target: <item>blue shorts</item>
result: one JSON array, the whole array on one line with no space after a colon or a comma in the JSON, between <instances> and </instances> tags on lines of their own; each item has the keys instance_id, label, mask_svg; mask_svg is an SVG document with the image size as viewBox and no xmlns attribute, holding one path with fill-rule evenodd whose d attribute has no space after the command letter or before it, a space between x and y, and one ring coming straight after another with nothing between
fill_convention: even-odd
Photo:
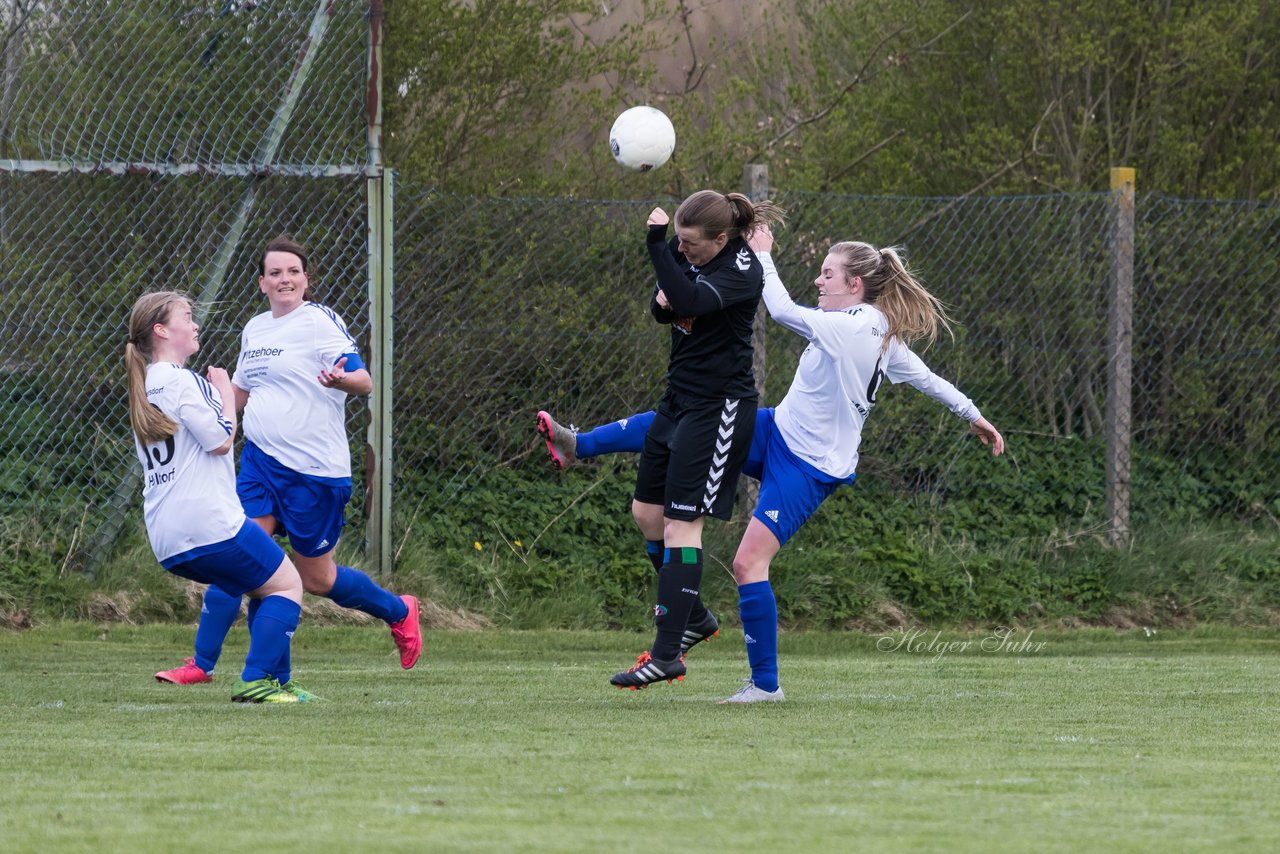
<instances>
[{"instance_id":1,"label":"blue shorts","mask_svg":"<svg viewBox=\"0 0 1280 854\"><path fill-rule=\"evenodd\" d=\"M325 554L335 548L345 522L344 512L352 491L350 478L325 478L300 474L281 464L247 440L241 455L236 494L250 519L272 515L283 528L295 553L305 557L314 557Z\"/></svg>"},{"instance_id":2,"label":"blue shorts","mask_svg":"<svg viewBox=\"0 0 1280 854\"><path fill-rule=\"evenodd\" d=\"M285 554L278 544L255 523L246 517L245 522L233 538L221 542L196 548L171 557L162 562L165 569L173 574L204 584L214 584L233 597L238 597L265 584L284 562Z\"/></svg>"},{"instance_id":3,"label":"blue shorts","mask_svg":"<svg viewBox=\"0 0 1280 854\"><path fill-rule=\"evenodd\" d=\"M854 475L841 479L827 475L795 455L787 446L774 421L774 408L759 409L750 452L742 473L760 480L759 496L753 516L769 528L781 545L785 544L816 511L823 501L840 486L854 481Z\"/></svg>"}]
</instances>

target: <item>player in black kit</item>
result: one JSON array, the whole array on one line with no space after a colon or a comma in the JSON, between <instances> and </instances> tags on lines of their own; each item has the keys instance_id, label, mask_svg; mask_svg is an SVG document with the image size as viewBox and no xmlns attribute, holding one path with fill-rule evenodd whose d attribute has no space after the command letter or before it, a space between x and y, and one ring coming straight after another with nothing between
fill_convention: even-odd
<instances>
[{"instance_id":1,"label":"player in black kit","mask_svg":"<svg viewBox=\"0 0 1280 854\"><path fill-rule=\"evenodd\" d=\"M745 240L759 224L781 222L782 211L769 202L753 204L745 195L703 190L687 198L675 212L675 238L667 240L668 215L659 207L649 214L647 244L657 279L650 310L657 321L672 326L667 387L645 441L631 510L646 541L649 557L658 572L658 592L655 610L656 638L651 648L640 655L635 666L612 677L611 683L621 688L640 689L653 682L681 679L686 671L682 653L719 630L716 619L700 600L699 589L703 569L702 530L704 517L730 519L738 478L751 442L758 402L753 371L752 326L763 288L763 268Z\"/></svg>"}]
</instances>

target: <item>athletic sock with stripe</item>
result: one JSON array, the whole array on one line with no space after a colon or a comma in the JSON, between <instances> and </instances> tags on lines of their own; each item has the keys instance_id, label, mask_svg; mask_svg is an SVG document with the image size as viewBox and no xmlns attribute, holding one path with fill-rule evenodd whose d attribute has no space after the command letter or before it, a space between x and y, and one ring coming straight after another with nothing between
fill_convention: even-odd
<instances>
[{"instance_id":1,"label":"athletic sock with stripe","mask_svg":"<svg viewBox=\"0 0 1280 854\"><path fill-rule=\"evenodd\" d=\"M658 593L655 614L656 637L651 652L653 658L664 661L679 659L681 641L695 604L700 604L699 593L703 567L703 549L695 547L672 547L664 549L664 561L658 577Z\"/></svg>"}]
</instances>

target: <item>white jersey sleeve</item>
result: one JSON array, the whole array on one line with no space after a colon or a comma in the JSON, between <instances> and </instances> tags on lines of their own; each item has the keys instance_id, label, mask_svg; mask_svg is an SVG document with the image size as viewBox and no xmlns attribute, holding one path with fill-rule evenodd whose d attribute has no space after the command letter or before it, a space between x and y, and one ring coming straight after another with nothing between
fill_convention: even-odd
<instances>
[{"instance_id":1,"label":"white jersey sleeve","mask_svg":"<svg viewBox=\"0 0 1280 854\"><path fill-rule=\"evenodd\" d=\"M970 422L977 421L982 415L971 400L960 392L953 384L932 372L919 357L895 336L890 341L888 356L884 374L894 384L906 382L943 405L956 415Z\"/></svg>"},{"instance_id":2,"label":"white jersey sleeve","mask_svg":"<svg viewBox=\"0 0 1280 854\"><path fill-rule=\"evenodd\" d=\"M252 318L244 329L233 384L250 394L242 420L246 439L284 466L303 475L328 478L351 478L350 452L345 425L345 392L319 384L318 373L332 367L343 354L358 354L358 348L342 320L331 309L309 301L282 317L273 317L269 311Z\"/></svg>"},{"instance_id":3,"label":"white jersey sleeve","mask_svg":"<svg viewBox=\"0 0 1280 854\"><path fill-rule=\"evenodd\" d=\"M875 305L863 304L832 312L797 305L786 290L768 253L758 254L765 271L763 298L773 320L808 339L810 344L802 354L791 387L775 412L775 422L789 450L824 473L845 479L856 472L862 428L874 404L881 379L888 376L893 382L908 381L970 421L978 418L977 408L950 384L931 373L918 357L894 338L885 349L888 321Z\"/></svg>"},{"instance_id":4,"label":"white jersey sleeve","mask_svg":"<svg viewBox=\"0 0 1280 854\"><path fill-rule=\"evenodd\" d=\"M222 416L223 404L217 391L206 380L190 371L168 362L149 365L146 384L148 400L177 423L178 431L167 440L145 446L135 438L135 446L143 472L144 517L149 539L157 559L163 562L197 548L229 540L247 520L236 494L234 465L231 453L216 455L209 452L223 445L232 434L232 423Z\"/></svg>"}]
</instances>

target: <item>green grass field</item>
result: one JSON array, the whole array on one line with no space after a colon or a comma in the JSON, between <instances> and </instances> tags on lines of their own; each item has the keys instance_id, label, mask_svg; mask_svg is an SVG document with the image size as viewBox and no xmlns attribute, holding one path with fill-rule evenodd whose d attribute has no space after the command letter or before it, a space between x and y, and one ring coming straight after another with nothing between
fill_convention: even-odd
<instances>
[{"instance_id":1,"label":"green grass field","mask_svg":"<svg viewBox=\"0 0 1280 854\"><path fill-rule=\"evenodd\" d=\"M384 631L363 627L302 628L295 644L296 676L326 702L301 706L245 706L228 702L247 639L238 626L214 685L185 687L156 684L150 674L190 653L191 627L120 627L79 623L0 634L0 845L5 851L352 850L1029 851L1278 850L1280 785L1273 758L1280 698L1280 633L1257 631L1017 633L1002 645L983 632L887 636L816 633L782 637L784 704L740 707L717 706L746 673L739 632L693 651L687 681L630 693L606 685L649 638L623 633L433 632L419 668L403 673Z\"/></svg>"}]
</instances>

